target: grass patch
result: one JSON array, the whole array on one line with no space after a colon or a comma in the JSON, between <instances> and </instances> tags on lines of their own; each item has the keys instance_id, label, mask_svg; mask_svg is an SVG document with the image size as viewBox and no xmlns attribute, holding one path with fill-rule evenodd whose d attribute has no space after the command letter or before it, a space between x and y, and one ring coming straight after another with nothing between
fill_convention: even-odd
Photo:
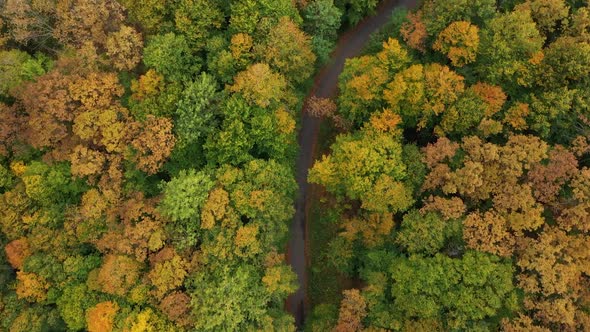
<instances>
[{"instance_id":1,"label":"grass patch","mask_svg":"<svg viewBox=\"0 0 590 332\"><path fill-rule=\"evenodd\" d=\"M338 272L331 262L331 257L327 254L329 242L338 235L340 215L336 209L334 208L328 193L319 190L316 186L312 192L311 205L308 219L310 266L308 273L308 296L312 309L319 304L331 304L339 306L342 296L342 290L350 287L351 282L346 276ZM329 149L334 140L336 135L336 131L329 120L326 120L321 123L318 141L318 148L317 152L320 156L325 153L329 153Z\"/></svg>"},{"instance_id":2,"label":"grass patch","mask_svg":"<svg viewBox=\"0 0 590 332\"><path fill-rule=\"evenodd\" d=\"M314 221L309 225L309 246L311 254L310 258L311 266L309 271L308 294L312 308L319 304L325 303L330 304L339 304L341 297L341 285L338 281L341 277L337 270L330 262L330 258L326 254L329 242L338 234L338 215L332 210L325 211L324 203L317 202L312 205L310 219Z\"/></svg>"}]
</instances>

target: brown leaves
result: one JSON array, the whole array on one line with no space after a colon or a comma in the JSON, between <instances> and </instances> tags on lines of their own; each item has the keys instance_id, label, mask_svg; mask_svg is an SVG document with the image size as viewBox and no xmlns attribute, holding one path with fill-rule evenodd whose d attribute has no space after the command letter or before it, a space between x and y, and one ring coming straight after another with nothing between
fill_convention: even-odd
<instances>
[{"instance_id":1,"label":"brown leaves","mask_svg":"<svg viewBox=\"0 0 590 332\"><path fill-rule=\"evenodd\" d=\"M365 300L358 289L343 290L344 297L341 303L338 320L337 324L333 330L335 332L354 332L361 331L363 328L362 321L366 315L366 304Z\"/></svg>"},{"instance_id":2,"label":"brown leaves","mask_svg":"<svg viewBox=\"0 0 590 332\"><path fill-rule=\"evenodd\" d=\"M158 118L148 114L146 121L142 124L138 123L134 123L134 129L139 131L139 134L131 141L131 145L136 152L134 158L137 168L149 174L156 174L160 168L169 156L176 142L176 139L172 131L172 121L167 118Z\"/></svg>"},{"instance_id":3,"label":"brown leaves","mask_svg":"<svg viewBox=\"0 0 590 332\"><path fill-rule=\"evenodd\" d=\"M423 149L424 155L423 161L431 168L440 163L447 161L454 156L459 148L459 144L451 141L445 137L441 137L433 144L429 144Z\"/></svg>"},{"instance_id":4,"label":"brown leaves","mask_svg":"<svg viewBox=\"0 0 590 332\"><path fill-rule=\"evenodd\" d=\"M308 114L312 115L313 117L322 118L329 118L336 114L337 107L335 103L331 99L327 98L321 98L314 95L308 98L306 106L307 106L306 110Z\"/></svg>"},{"instance_id":5,"label":"brown leaves","mask_svg":"<svg viewBox=\"0 0 590 332\"><path fill-rule=\"evenodd\" d=\"M479 82L474 85L472 85L469 89L473 90L486 104L486 110L485 115L489 117L500 111L502 107L506 101L507 97L503 91L501 87L497 86L490 85L482 82Z\"/></svg>"},{"instance_id":6,"label":"brown leaves","mask_svg":"<svg viewBox=\"0 0 590 332\"><path fill-rule=\"evenodd\" d=\"M477 250L491 253L499 256L510 257L514 249L515 239L510 232L506 219L494 212L488 212L483 214L475 213L471 213L464 221L463 237L468 247Z\"/></svg>"},{"instance_id":7,"label":"brown leaves","mask_svg":"<svg viewBox=\"0 0 590 332\"><path fill-rule=\"evenodd\" d=\"M71 170L74 176L82 177L99 174L103 169L105 162L105 156L101 152L89 149L84 146L79 145L75 147L70 159L72 165Z\"/></svg>"},{"instance_id":8,"label":"brown leaves","mask_svg":"<svg viewBox=\"0 0 590 332\"><path fill-rule=\"evenodd\" d=\"M33 1L11 0L7 0L2 9L2 16L7 19L7 25L9 28L9 34L12 39L22 44L26 44L32 41L38 41L42 42L50 38L52 34L52 28L50 22L55 18L55 5L48 1Z\"/></svg>"},{"instance_id":9,"label":"brown leaves","mask_svg":"<svg viewBox=\"0 0 590 332\"><path fill-rule=\"evenodd\" d=\"M104 46L106 42L108 34L117 30L124 18L123 13L123 9L116 0L59 0L57 3L57 20L54 32L54 36L60 41L65 44L80 47L84 42L89 41L93 42L96 46Z\"/></svg>"},{"instance_id":10,"label":"brown leaves","mask_svg":"<svg viewBox=\"0 0 590 332\"><path fill-rule=\"evenodd\" d=\"M134 260L126 256L118 255L108 255L104 257L103 263L96 275L96 282L102 291L114 295L125 296L130 289L136 284L140 276L141 264Z\"/></svg>"},{"instance_id":11,"label":"brown leaves","mask_svg":"<svg viewBox=\"0 0 590 332\"><path fill-rule=\"evenodd\" d=\"M80 102L82 107L89 111L107 108L117 104L118 99L123 95L124 89L119 83L118 77L113 73L92 72L87 75L74 81L69 84L69 92L73 100Z\"/></svg>"},{"instance_id":12,"label":"brown leaves","mask_svg":"<svg viewBox=\"0 0 590 332\"><path fill-rule=\"evenodd\" d=\"M428 36L426 26L422 20L422 15L420 11L414 13L410 12L407 16L408 22L404 22L401 27L400 32L403 37L404 41L411 47L422 52L426 52L426 40Z\"/></svg>"},{"instance_id":13,"label":"brown leaves","mask_svg":"<svg viewBox=\"0 0 590 332\"><path fill-rule=\"evenodd\" d=\"M31 254L26 236L12 241L5 246L6 257L11 266L16 269L22 269L23 264L25 259Z\"/></svg>"},{"instance_id":14,"label":"brown leaves","mask_svg":"<svg viewBox=\"0 0 590 332\"><path fill-rule=\"evenodd\" d=\"M191 321L190 314L190 307L191 299L186 293L177 291L169 294L161 301L159 306L162 311L167 315L169 319L182 326L189 325Z\"/></svg>"},{"instance_id":15,"label":"brown leaves","mask_svg":"<svg viewBox=\"0 0 590 332\"><path fill-rule=\"evenodd\" d=\"M10 107L0 102L0 117L3 121L0 121L0 156L6 156L9 151L11 150L13 145L18 138L19 134L23 131L23 117L20 115L15 106Z\"/></svg>"},{"instance_id":16,"label":"brown leaves","mask_svg":"<svg viewBox=\"0 0 590 332\"><path fill-rule=\"evenodd\" d=\"M100 251L107 253L127 254L134 257L139 261L144 261L149 254L155 252L164 246L164 242L166 239L166 234L163 228L164 222L155 208L156 201L152 199L149 200L144 198L142 193L134 193L129 200L122 202L114 202L120 204L118 212L121 222L117 222L115 218L109 221L109 231L100 238L95 244ZM96 195L92 194L89 198L83 197L86 199L92 199ZM101 197L95 197L100 203ZM94 213L98 214L99 210Z\"/></svg>"},{"instance_id":17,"label":"brown leaves","mask_svg":"<svg viewBox=\"0 0 590 332\"><path fill-rule=\"evenodd\" d=\"M534 166L528 174L529 180L533 186L535 198L541 202L547 204L555 201L561 187L577 173L578 169L578 162L575 156L564 148L560 146L556 146L549 154L549 163L546 165L539 164Z\"/></svg>"},{"instance_id":18,"label":"brown leaves","mask_svg":"<svg viewBox=\"0 0 590 332\"><path fill-rule=\"evenodd\" d=\"M119 31L109 35L106 44L107 53L114 67L120 70L132 70L140 62L143 43L141 34L131 27L125 26L121 26Z\"/></svg>"},{"instance_id":19,"label":"brown leaves","mask_svg":"<svg viewBox=\"0 0 590 332\"><path fill-rule=\"evenodd\" d=\"M62 75L59 71L53 71L40 77L34 82L28 84L23 87L18 96L29 115L28 122L28 129L29 133L27 137L30 144L38 148L55 146L60 141L66 137L68 133L67 122L72 121L76 113L76 104L74 99L70 93L70 85L79 77Z\"/></svg>"},{"instance_id":20,"label":"brown leaves","mask_svg":"<svg viewBox=\"0 0 590 332\"><path fill-rule=\"evenodd\" d=\"M435 196L431 196L424 201L426 202L421 210L419 211L423 214L427 212L432 211L439 212L444 220L457 219L462 217L466 210L466 206L460 197L456 197L446 198Z\"/></svg>"}]
</instances>

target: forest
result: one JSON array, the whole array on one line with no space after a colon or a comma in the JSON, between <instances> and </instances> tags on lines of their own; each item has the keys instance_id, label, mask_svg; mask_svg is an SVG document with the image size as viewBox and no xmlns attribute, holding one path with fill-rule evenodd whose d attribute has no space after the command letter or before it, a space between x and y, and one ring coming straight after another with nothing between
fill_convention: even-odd
<instances>
[{"instance_id":1,"label":"forest","mask_svg":"<svg viewBox=\"0 0 590 332\"><path fill-rule=\"evenodd\" d=\"M333 98L310 96L315 77L330 62L339 37L381 9L377 0L0 0L0 332L74 331L104 332L231 331L504 331L509 332L590 331L590 0L422 0L414 8L396 7L387 23L369 37L360 56L347 59L337 82L338 95ZM296 159L303 149L297 144L303 114L322 121L314 161L307 178L311 186L306 254L310 262L308 283L302 285L286 256L298 190ZM299 326L285 302L300 287L305 287L307 314L305 326Z\"/></svg>"}]
</instances>

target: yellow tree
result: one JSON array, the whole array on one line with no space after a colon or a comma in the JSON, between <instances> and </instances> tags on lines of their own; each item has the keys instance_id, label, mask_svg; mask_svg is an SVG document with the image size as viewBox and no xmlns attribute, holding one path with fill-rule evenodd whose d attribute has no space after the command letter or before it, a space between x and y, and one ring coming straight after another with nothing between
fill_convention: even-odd
<instances>
[{"instance_id":1,"label":"yellow tree","mask_svg":"<svg viewBox=\"0 0 590 332\"><path fill-rule=\"evenodd\" d=\"M156 263L152 268L148 274L148 277L151 283L155 288L153 292L156 298L161 299L170 291L182 286L185 278L188 274L187 270L188 268L188 263L180 256L175 253L171 259Z\"/></svg>"},{"instance_id":2,"label":"yellow tree","mask_svg":"<svg viewBox=\"0 0 590 332\"><path fill-rule=\"evenodd\" d=\"M383 97L383 90L386 84L390 79L387 67L382 65L377 57L368 55L346 60L344 70L339 78L339 86L340 92L338 99L339 110L346 120L358 126L365 122L369 117L371 112L377 109L381 106Z\"/></svg>"},{"instance_id":3,"label":"yellow tree","mask_svg":"<svg viewBox=\"0 0 590 332\"><path fill-rule=\"evenodd\" d=\"M375 55L379 61L381 66L388 70L391 75L406 67L410 63L411 59L409 55L407 50L403 47L397 39L389 38L382 43L382 50Z\"/></svg>"},{"instance_id":4,"label":"yellow tree","mask_svg":"<svg viewBox=\"0 0 590 332\"><path fill-rule=\"evenodd\" d=\"M395 137L388 132L379 132L368 126L353 134L337 136L336 142L332 147L332 154L323 156L321 160L315 163L309 174L309 182L323 184L328 191L342 197L354 200L362 200L362 208L375 212L393 212L402 211L412 204L411 191L401 182L406 176L406 168L401 158L401 146Z\"/></svg>"},{"instance_id":5,"label":"yellow tree","mask_svg":"<svg viewBox=\"0 0 590 332\"><path fill-rule=\"evenodd\" d=\"M506 112L504 116L503 122L510 125L514 130L526 130L528 127L526 119L530 112L529 104L518 102L509 108Z\"/></svg>"},{"instance_id":6,"label":"yellow tree","mask_svg":"<svg viewBox=\"0 0 590 332\"><path fill-rule=\"evenodd\" d=\"M285 79L282 75L273 72L267 63L258 63L250 66L244 71L238 73L234 79L234 84L228 87L229 91L239 93L249 102L257 105L261 107L267 107L284 99L287 86Z\"/></svg>"},{"instance_id":7,"label":"yellow tree","mask_svg":"<svg viewBox=\"0 0 590 332\"><path fill-rule=\"evenodd\" d=\"M87 310L86 315L86 320L88 332L109 332L113 331L115 320L116 315L119 310L119 305L115 302L107 301L105 302L101 302L97 304L93 307Z\"/></svg>"},{"instance_id":8,"label":"yellow tree","mask_svg":"<svg viewBox=\"0 0 590 332\"><path fill-rule=\"evenodd\" d=\"M589 240L587 234L569 234L555 227L548 227L535 239L530 238L526 239L518 246L524 249L517 259L517 264L522 271L519 277L520 285L525 292L524 307L531 312L534 318L548 326L555 326L562 330L574 330L587 327L587 318L583 312L588 298L586 274L588 274L589 252Z\"/></svg>"},{"instance_id":9,"label":"yellow tree","mask_svg":"<svg viewBox=\"0 0 590 332\"><path fill-rule=\"evenodd\" d=\"M252 62L254 56L253 52L253 48L254 44L253 39L249 34L243 33L237 33L232 36L230 42L230 48L231 54L236 63L240 68L244 68Z\"/></svg>"},{"instance_id":10,"label":"yellow tree","mask_svg":"<svg viewBox=\"0 0 590 332\"><path fill-rule=\"evenodd\" d=\"M431 127L434 117L442 114L447 111L465 90L464 78L456 73L446 66L435 63L424 66L420 64L414 65L396 74L391 82L387 84L386 88L383 93L383 98L389 105L393 111L401 115L405 126L416 126L420 129Z\"/></svg>"},{"instance_id":11,"label":"yellow tree","mask_svg":"<svg viewBox=\"0 0 590 332\"><path fill-rule=\"evenodd\" d=\"M383 244L390 236L395 224L392 213L385 213L381 214L377 213L373 213L345 219L344 220L341 225L342 230L338 235L351 242L360 237L364 245L370 248Z\"/></svg>"},{"instance_id":12,"label":"yellow tree","mask_svg":"<svg viewBox=\"0 0 590 332\"><path fill-rule=\"evenodd\" d=\"M452 23L439 34L433 46L433 49L439 51L447 56L454 67L461 67L475 61L478 49L479 43L478 27L466 21L457 21Z\"/></svg>"},{"instance_id":13,"label":"yellow tree","mask_svg":"<svg viewBox=\"0 0 590 332\"><path fill-rule=\"evenodd\" d=\"M33 273L29 273L21 271L17 271L17 277L16 293L18 298L26 299L27 301L34 302L44 302L47 298L47 292L49 288L49 284L45 278L37 274Z\"/></svg>"}]
</instances>

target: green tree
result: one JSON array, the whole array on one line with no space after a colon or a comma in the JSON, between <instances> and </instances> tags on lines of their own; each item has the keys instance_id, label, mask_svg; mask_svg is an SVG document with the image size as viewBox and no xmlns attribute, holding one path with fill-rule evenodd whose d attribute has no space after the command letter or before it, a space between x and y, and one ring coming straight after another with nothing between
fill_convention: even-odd
<instances>
[{"instance_id":1,"label":"green tree","mask_svg":"<svg viewBox=\"0 0 590 332\"><path fill-rule=\"evenodd\" d=\"M312 74L316 57L311 48L310 38L303 32L299 28L293 21L285 17L279 19L278 23L272 28L268 37L258 50L259 56L274 69L285 77L290 82L296 84L301 83L308 79Z\"/></svg>"},{"instance_id":2,"label":"green tree","mask_svg":"<svg viewBox=\"0 0 590 332\"><path fill-rule=\"evenodd\" d=\"M422 214L416 210L413 210L404 215L400 230L397 236L396 241L404 247L411 254L422 254L433 255L443 248L447 237L446 230L447 222L443 220L439 214L431 212Z\"/></svg>"},{"instance_id":3,"label":"green tree","mask_svg":"<svg viewBox=\"0 0 590 332\"><path fill-rule=\"evenodd\" d=\"M233 34L242 32L243 33L253 34L257 28L260 28L260 24L265 21L273 26L282 17L288 17L295 22L299 24L301 20L299 13L293 2L289 0L240 0L236 1L232 1L230 7L230 24L228 30Z\"/></svg>"},{"instance_id":4,"label":"green tree","mask_svg":"<svg viewBox=\"0 0 590 332\"><path fill-rule=\"evenodd\" d=\"M174 20L176 28L188 39L189 44L198 49L204 47L207 40L212 33L221 28L224 21L224 16L219 6L217 1L209 0L181 0L177 2L174 14Z\"/></svg>"},{"instance_id":5,"label":"green tree","mask_svg":"<svg viewBox=\"0 0 590 332\"><path fill-rule=\"evenodd\" d=\"M216 90L217 85L213 77L203 72L196 80L189 82L183 91L181 97L178 101L175 116L175 131L181 146L192 144L196 144L214 130L216 125L215 120L216 103L218 95Z\"/></svg>"},{"instance_id":6,"label":"green tree","mask_svg":"<svg viewBox=\"0 0 590 332\"><path fill-rule=\"evenodd\" d=\"M15 49L7 51L0 51L0 95L4 95L6 96L22 83L26 81L30 81L43 74L47 71L47 67L50 63L48 58L41 54L38 54L35 58L26 53Z\"/></svg>"},{"instance_id":7,"label":"green tree","mask_svg":"<svg viewBox=\"0 0 590 332\"><path fill-rule=\"evenodd\" d=\"M135 80L131 80L131 95L129 99L129 107L132 114L136 120L145 120L146 116L150 114L156 116L170 117L174 114L182 92L182 86L181 82L173 82L165 80L164 77L153 69L149 69L146 73Z\"/></svg>"},{"instance_id":8,"label":"green tree","mask_svg":"<svg viewBox=\"0 0 590 332\"><path fill-rule=\"evenodd\" d=\"M43 205L47 206L77 203L78 200L85 187L80 180L74 180L71 175L70 166L66 163L61 163L50 166L41 162L32 162L26 169L22 177L27 195L32 199Z\"/></svg>"},{"instance_id":9,"label":"green tree","mask_svg":"<svg viewBox=\"0 0 590 332\"><path fill-rule=\"evenodd\" d=\"M311 37L311 41L312 47L319 60L320 63L324 63L328 60L330 51L334 47L338 30L341 24L342 11L334 5L334 0L315 0L307 5L303 10L304 23L303 28Z\"/></svg>"},{"instance_id":10,"label":"green tree","mask_svg":"<svg viewBox=\"0 0 590 332\"><path fill-rule=\"evenodd\" d=\"M209 163L240 165L253 159L268 159L272 158L278 161L286 160L292 150L292 145L295 140L292 129L284 128L285 122L292 119L292 115L281 108L273 112L254 105L248 105L240 96L231 96L225 103L221 110L223 117L218 130L211 132L203 146Z\"/></svg>"},{"instance_id":11,"label":"green tree","mask_svg":"<svg viewBox=\"0 0 590 332\"><path fill-rule=\"evenodd\" d=\"M217 179L230 194L230 199L237 212L247 220L255 222L260 228L265 240L264 248L280 243L286 234L287 224L294 212L292 205L296 190L296 184L290 168L273 160L252 160L243 166L242 170L234 167L224 166L217 171Z\"/></svg>"},{"instance_id":12,"label":"green tree","mask_svg":"<svg viewBox=\"0 0 590 332\"><path fill-rule=\"evenodd\" d=\"M98 301L96 295L89 291L86 285L82 284L74 284L66 286L61 296L56 303L62 318L70 330L81 330L86 328L86 322L85 311L95 305Z\"/></svg>"},{"instance_id":13,"label":"green tree","mask_svg":"<svg viewBox=\"0 0 590 332\"><path fill-rule=\"evenodd\" d=\"M200 209L204 203L210 190L214 184L210 177L205 172L197 172L194 170L181 171L178 176L174 178L163 186L163 198L160 204L162 214L174 222L183 222L192 224L197 223L200 215Z\"/></svg>"},{"instance_id":14,"label":"green tree","mask_svg":"<svg viewBox=\"0 0 590 332\"><path fill-rule=\"evenodd\" d=\"M201 60L194 55L184 35L176 35L173 33L169 33L162 35L156 35L148 39L143 52L143 61L147 67L154 68L157 72L162 74L168 79L175 81L181 81L192 76L200 70L201 66Z\"/></svg>"},{"instance_id":15,"label":"green tree","mask_svg":"<svg viewBox=\"0 0 590 332\"><path fill-rule=\"evenodd\" d=\"M167 22L167 20L173 8L172 1L168 0L145 0L141 3L133 0L120 0L120 3L127 9L127 13L129 20L135 23L138 23L150 34L171 28L171 23Z\"/></svg>"},{"instance_id":16,"label":"green tree","mask_svg":"<svg viewBox=\"0 0 590 332\"><path fill-rule=\"evenodd\" d=\"M548 46L544 52L545 54L540 66L539 84L548 89L555 89L564 86L575 86L584 82L590 72L590 43L577 41L573 38L569 37L560 37Z\"/></svg>"},{"instance_id":17,"label":"green tree","mask_svg":"<svg viewBox=\"0 0 590 332\"><path fill-rule=\"evenodd\" d=\"M458 21L467 21L479 26L483 26L496 16L496 1L492 0L451 0L447 1L443 0L427 0L421 10L422 16L422 20L426 26L429 36L435 38L446 28L453 22Z\"/></svg>"},{"instance_id":18,"label":"green tree","mask_svg":"<svg viewBox=\"0 0 590 332\"><path fill-rule=\"evenodd\" d=\"M392 283L391 294L393 298L392 315L404 325L415 319L431 319L442 321L446 329L463 329L471 326L481 320L501 315L503 310L511 311L515 309L510 302L515 300L515 289L512 283L512 268L509 264L501 262L497 257L477 252L468 251L461 259L455 259L439 254L431 258L425 258L418 256L396 259L390 269Z\"/></svg>"},{"instance_id":19,"label":"green tree","mask_svg":"<svg viewBox=\"0 0 590 332\"><path fill-rule=\"evenodd\" d=\"M192 308L195 319L195 328L203 331L220 330L246 330L250 328L256 328L260 326L266 314L266 305L270 299L270 295L261 283L261 277L256 268L250 265L243 265L234 270L223 268L213 273L198 272L189 282L189 287L192 300ZM219 302L225 305L219 306Z\"/></svg>"},{"instance_id":20,"label":"green tree","mask_svg":"<svg viewBox=\"0 0 590 332\"><path fill-rule=\"evenodd\" d=\"M344 18L349 25L353 26L355 25L366 16L373 14L377 6L378 0L336 0L335 3L338 8L344 13Z\"/></svg>"},{"instance_id":21,"label":"green tree","mask_svg":"<svg viewBox=\"0 0 590 332\"><path fill-rule=\"evenodd\" d=\"M512 94L519 90L519 86L531 84L528 74L527 62L542 48L545 39L540 34L531 16L529 11L515 11L502 14L490 20L481 31L481 38L478 59L476 66L479 74L492 84L500 85Z\"/></svg>"},{"instance_id":22,"label":"green tree","mask_svg":"<svg viewBox=\"0 0 590 332\"><path fill-rule=\"evenodd\" d=\"M569 15L569 7L567 3L569 1L561 0L535 0L531 1L527 1L516 6L514 10L530 10L532 17L539 29L546 37L551 38L558 29L560 29L567 24L567 20Z\"/></svg>"}]
</instances>

